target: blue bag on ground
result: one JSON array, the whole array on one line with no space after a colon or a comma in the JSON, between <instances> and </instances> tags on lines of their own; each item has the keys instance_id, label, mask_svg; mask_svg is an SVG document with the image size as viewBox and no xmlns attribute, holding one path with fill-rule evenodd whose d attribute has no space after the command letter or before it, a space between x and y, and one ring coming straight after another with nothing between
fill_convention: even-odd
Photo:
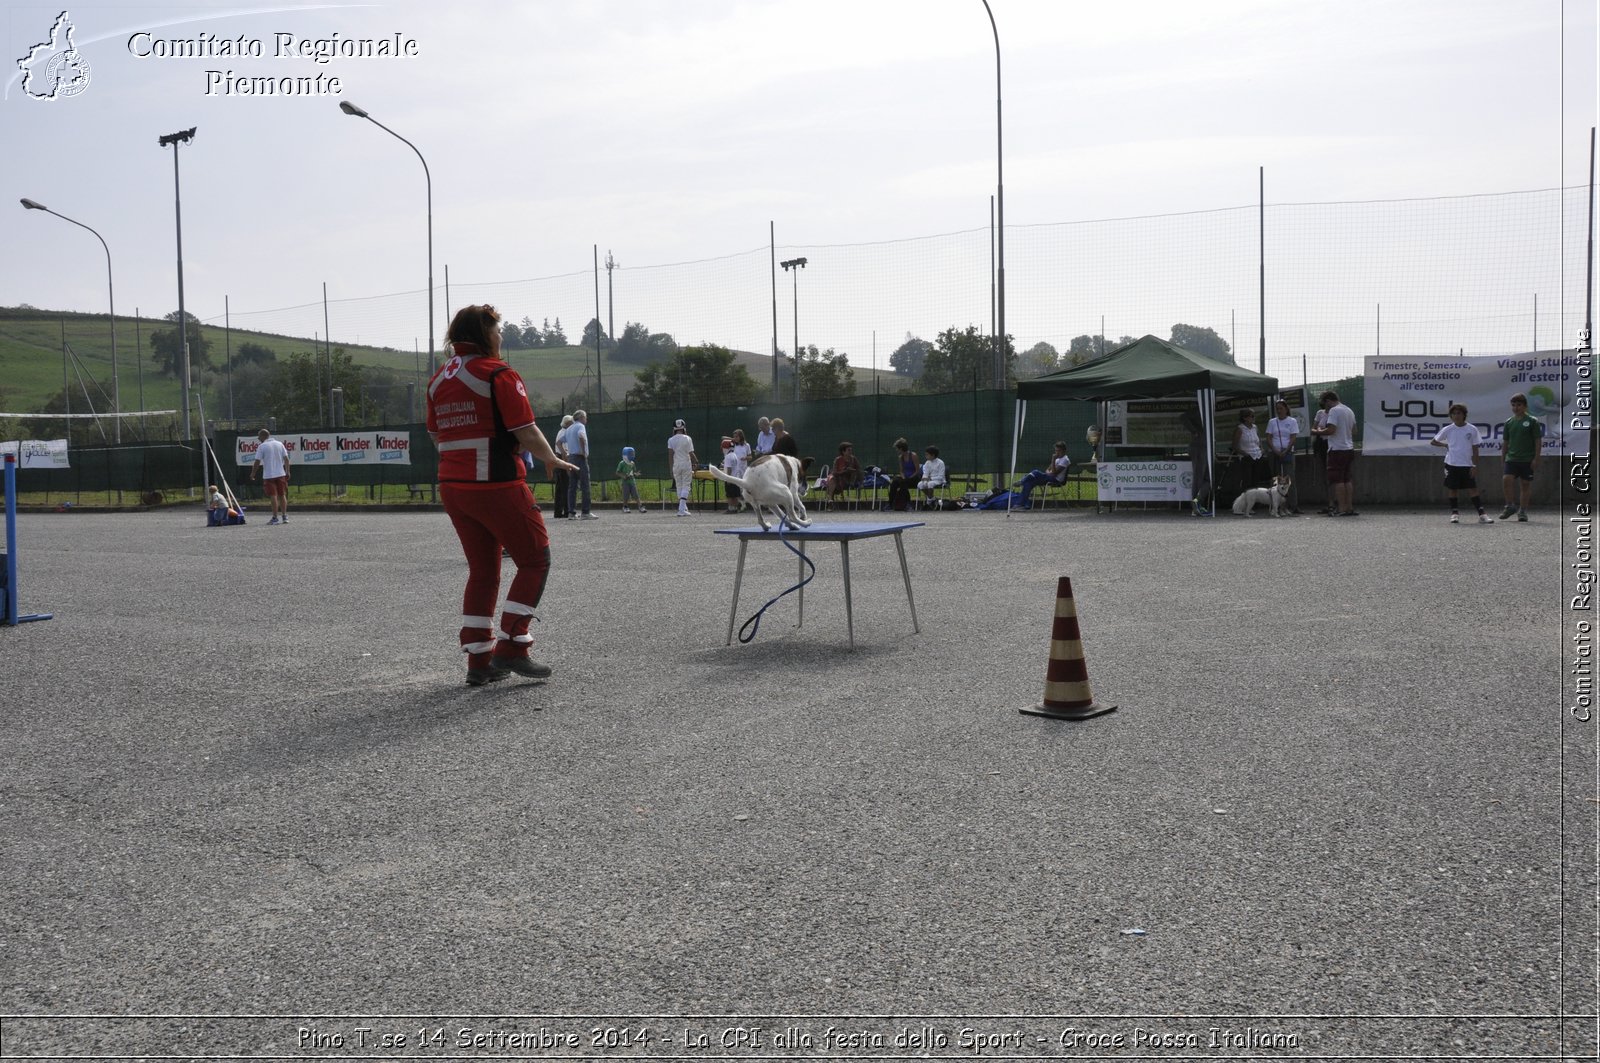
<instances>
[{"instance_id":1,"label":"blue bag on ground","mask_svg":"<svg viewBox=\"0 0 1600 1063\"><path fill-rule=\"evenodd\" d=\"M1029 508L1028 504L1022 500L1020 495L1016 495L1016 503L1012 504L1013 492L1003 491L998 494L994 495L977 504L975 508L985 510L1005 510L1009 508L1024 509Z\"/></svg>"}]
</instances>

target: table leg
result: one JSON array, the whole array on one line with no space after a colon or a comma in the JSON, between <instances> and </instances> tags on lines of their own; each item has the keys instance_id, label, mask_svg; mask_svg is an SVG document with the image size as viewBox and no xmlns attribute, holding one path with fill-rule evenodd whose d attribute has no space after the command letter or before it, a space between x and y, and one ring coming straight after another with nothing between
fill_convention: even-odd
<instances>
[{"instance_id":1,"label":"table leg","mask_svg":"<svg viewBox=\"0 0 1600 1063\"><path fill-rule=\"evenodd\" d=\"M849 636L849 644L852 652L854 648L853 633L853 612L851 584L849 562L849 542L841 539L842 565L847 615L847 629Z\"/></svg>"},{"instance_id":2,"label":"table leg","mask_svg":"<svg viewBox=\"0 0 1600 1063\"><path fill-rule=\"evenodd\" d=\"M916 613L912 589L906 557L903 547L902 532L896 531L894 536L900 564L911 613L913 619L914 633L921 633Z\"/></svg>"},{"instance_id":3,"label":"table leg","mask_svg":"<svg viewBox=\"0 0 1600 1063\"><path fill-rule=\"evenodd\" d=\"M749 540L741 537L737 568L727 634L725 645L731 646L742 580L742 575L745 564L746 554Z\"/></svg>"},{"instance_id":4,"label":"table leg","mask_svg":"<svg viewBox=\"0 0 1600 1063\"><path fill-rule=\"evenodd\" d=\"M797 580L799 584L798 595L798 616L797 627L803 627L804 607L805 547L805 543L802 539L799 547L800 555L797 566Z\"/></svg>"}]
</instances>

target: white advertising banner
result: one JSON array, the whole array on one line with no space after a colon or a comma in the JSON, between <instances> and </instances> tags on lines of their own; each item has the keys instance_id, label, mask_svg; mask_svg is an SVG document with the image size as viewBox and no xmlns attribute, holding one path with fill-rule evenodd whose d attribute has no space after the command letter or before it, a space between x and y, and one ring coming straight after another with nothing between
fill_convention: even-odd
<instances>
[{"instance_id":1,"label":"white advertising banner","mask_svg":"<svg viewBox=\"0 0 1600 1063\"><path fill-rule=\"evenodd\" d=\"M350 431L321 433L293 433L274 436L285 445L292 466L339 465L411 464L411 440L409 432ZM239 436L236 441L236 461L239 466L253 466L259 442L254 436Z\"/></svg>"},{"instance_id":2,"label":"white advertising banner","mask_svg":"<svg viewBox=\"0 0 1600 1063\"><path fill-rule=\"evenodd\" d=\"M1476 425L1485 439L1479 455L1501 455L1504 422L1511 416L1509 397L1520 392L1528 397L1530 414L1544 425L1544 454L1570 454L1574 442L1582 453L1588 450L1587 433L1592 423L1592 364L1587 357L1564 351L1502 357L1438 358L1398 358L1369 356L1365 359L1363 452L1370 455L1440 455L1429 442L1449 420L1449 405L1459 402L1468 407L1468 421Z\"/></svg>"},{"instance_id":3,"label":"white advertising banner","mask_svg":"<svg viewBox=\"0 0 1600 1063\"><path fill-rule=\"evenodd\" d=\"M53 440L29 440L0 442L0 457L8 454L16 457L18 468L69 469L68 444L66 439Z\"/></svg>"},{"instance_id":4,"label":"white advertising banner","mask_svg":"<svg viewBox=\"0 0 1600 1063\"><path fill-rule=\"evenodd\" d=\"M1150 462L1105 462L1098 466L1099 499L1103 502L1188 502L1192 497L1192 471L1190 462L1154 461Z\"/></svg>"}]
</instances>

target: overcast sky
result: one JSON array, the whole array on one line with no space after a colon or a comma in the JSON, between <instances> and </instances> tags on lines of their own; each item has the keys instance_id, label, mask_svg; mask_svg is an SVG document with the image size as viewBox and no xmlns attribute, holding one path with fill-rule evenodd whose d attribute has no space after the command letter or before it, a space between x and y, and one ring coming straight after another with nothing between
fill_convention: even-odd
<instances>
[{"instance_id":1,"label":"overcast sky","mask_svg":"<svg viewBox=\"0 0 1600 1063\"><path fill-rule=\"evenodd\" d=\"M984 228L995 183L995 47L982 0L581 0L462 3L176 7L122 3L67 8L90 82L73 97L30 99L15 62L48 36L61 7L10 3L3 14L8 77L0 117L4 149L0 304L103 312L106 301L104 257L93 236L16 203L27 196L97 229L112 248L118 312L160 314L176 307L172 150L158 136L197 126L181 157L186 307L204 319L220 316L226 295L235 314L315 302L325 280L336 298L421 290L426 281L423 172L411 150L379 128L338 111L348 99L418 146L432 169L436 282L472 283L546 277L589 269L594 243L632 268L764 248L772 219L779 247L850 244ZM1075 0L992 0L1004 62L1004 210L1008 227L1254 204L1258 166L1266 167L1269 203L1438 196L1544 188L1586 180L1588 130L1596 118L1596 4L1591 0L1251 0L1079 2ZM412 57L311 59L274 56L280 32L301 39L400 37L416 43ZM224 94L206 70L248 77L339 78L338 93L267 97ZM196 43L202 36L261 41L263 56L161 57L154 41Z\"/></svg>"}]
</instances>

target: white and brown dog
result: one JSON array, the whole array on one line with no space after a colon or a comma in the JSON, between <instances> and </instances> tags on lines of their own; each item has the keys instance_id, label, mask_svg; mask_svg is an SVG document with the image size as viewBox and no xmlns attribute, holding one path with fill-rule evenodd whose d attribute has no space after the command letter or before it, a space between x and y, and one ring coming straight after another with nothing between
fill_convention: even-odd
<instances>
[{"instance_id":1,"label":"white and brown dog","mask_svg":"<svg viewBox=\"0 0 1600 1063\"><path fill-rule=\"evenodd\" d=\"M1292 480L1287 477L1274 477L1272 486L1252 488L1242 493L1235 501L1232 508L1235 514L1249 517L1256 505L1267 505L1273 518L1283 516L1287 506L1287 500Z\"/></svg>"},{"instance_id":2,"label":"white and brown dog","mask_svg":"<svg viewBox=\"0 0 1600 1063\"><path fill-rule=\"evenodd\" d=\"M758 521L764 530L770 530L770 525L762 513L763 505L782 521L797 528L811 525L802 498L806 490L805 473L810 462L779 454L763 454L751 460L744 477L736 477L712 465L707 469L715 478L740 487L744 499L752 504Z\"/></svg>"}]
</instances>

